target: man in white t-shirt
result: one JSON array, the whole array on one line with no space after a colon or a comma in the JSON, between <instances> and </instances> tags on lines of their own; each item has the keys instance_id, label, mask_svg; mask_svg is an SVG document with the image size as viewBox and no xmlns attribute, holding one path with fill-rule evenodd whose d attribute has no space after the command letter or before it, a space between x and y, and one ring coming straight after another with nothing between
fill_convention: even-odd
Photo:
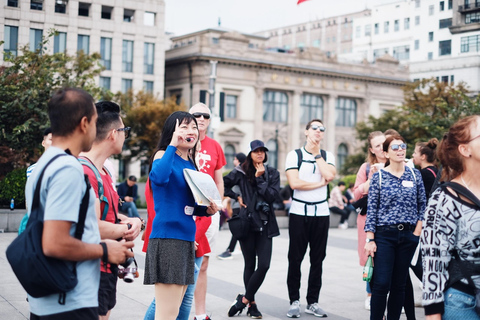
<instances>
[{"instance_id":1,"label":"man in white t-shirt","mask_svg":"<svg viewBox=\"0 0 480 320\"><path fill-rule=\"evenodd\" d=\"M291 318L300 318L300 289L301 275L300 268L308 246L310 244L310 270L307 293L307 306L304 312L320 317L327 317L326 313L319 307L318 302L322 281L322 266L326 253L329 223L329 208L327 200L327 184L334 179L336 173L334 156L331 152L320 150L320 144L324 136L325 128L321 120L315 119L307 123L305 132L306 140L305 146L300 149L289 152L285 165L288 182L293 191L292 203L289 213L289 237L290 237L288 258L289 264L287 278L290 306L287 316Z\"/></svg>"}]
</instances>

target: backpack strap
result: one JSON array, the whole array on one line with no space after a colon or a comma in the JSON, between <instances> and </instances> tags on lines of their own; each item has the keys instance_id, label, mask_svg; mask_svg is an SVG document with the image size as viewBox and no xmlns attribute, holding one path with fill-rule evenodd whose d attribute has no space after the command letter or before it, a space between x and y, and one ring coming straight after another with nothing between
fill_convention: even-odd
<instances>
[{"instance_id":1,"label":"backpack strap","mask_svg":"<svg viewBox=\"0 0 480 320\"><path fill-rule=\"evenodd\" d=\"M427 167L426 169L430 171L436 179L437 176L436 173L430 168Z\"/></svg>"},{"instance_id":2,"label":"backpack strap","mask_svg":"<svg viewBox=\"0 0 480 320\"><path fill-rule=\"evenodd\" d=\"M301 165L303 161L303 155L301 149L299 148L300 149L295 149L295 151L297 154L297 169L300 170Z\"/></svg>"},{"instance_id":3,"label":"backpack strap","mask_svg":"<svg viewBox=\"0 0 480 320\"><path fill-rule=\"evenodd\" d=\"M87 167L93 172L97 180L98 190L97 189L100 202L104 202L104 209L102 213L101 220L106 220L107 215L109 207L108 199L107 198L104 194L104 190L102 177L101 177L100 173L94 164L88 159L84 157L79 157L78 159L82 166ZM107 169L107 173L109 173Z\"/></svg>"},{"instance_id":4,"label":"backpack strap","mask_svg":"<svg viewBox=\"0 0 480 320\"><path fill-rule=\"evenodd\" d=\"M463 186L457 183L453 182L450 181L441 185L442 188L446 188L448 187L452 189L458 193L458 194L462 195L471 201L478 207L480 208L480 201L473 193Z\"/></svg>"}]
</instances>

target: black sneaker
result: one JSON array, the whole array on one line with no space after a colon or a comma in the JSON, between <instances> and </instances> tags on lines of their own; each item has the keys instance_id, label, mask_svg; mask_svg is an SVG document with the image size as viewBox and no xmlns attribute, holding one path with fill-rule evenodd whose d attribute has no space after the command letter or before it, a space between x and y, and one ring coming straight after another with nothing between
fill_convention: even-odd
<instances>
[{"instance_id":1,"label":"black sneaker","mask_svg":"<svg viewBox=\"0 0 480 320\"><path fill-rule=\"evenodd\" d=\"M247 317L248 316L253 319L262 319L262 315L260 311L258 309L256 304L251 304L248 309L247 313Z\"/></svg>"},{"instance_id":2,"label":"black sneaker","mask_svg":"<svg viewBox=\"0 0 480 320\"><path fill-rule=\"evenodd\" d=\"M246 304L242 302L244 295L240 294L239 293L236 299L233 303L231 307L228 312L228 316L231 317L237 314L241 314L243 310L246 306Z\"/></svg>"}]
</instances>

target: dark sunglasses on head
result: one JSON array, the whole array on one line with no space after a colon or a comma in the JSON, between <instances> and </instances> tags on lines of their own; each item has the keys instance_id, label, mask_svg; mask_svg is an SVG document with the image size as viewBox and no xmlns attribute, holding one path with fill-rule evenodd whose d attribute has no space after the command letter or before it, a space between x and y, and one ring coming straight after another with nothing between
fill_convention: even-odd
<instances>
[{"instance_id":1,"label":"dark sunglasses on head","mask_svg":"<svg viewBox=\"0 0 480 320\"><path fill-rule=\"evenodd\" d=\"M323 126L313 125L309 127L311 128L311 129L315 131L318 130L321 132L325 132L325 127Z\"/></svg>"},{"instance_id":2,"label":"dark sunglasses on head","mask_svg":"<svg viewBox=\"0 0 480 320\"><path fill-rule=\"evenodd\" d=\"M210 114L206 113L204 113L196 112L192 114L195 118L199 118L203 116L205 120L206 118L207 120L210 119Z\"/></svg>"},{"instance_id":3,"label":"dark sunglasses on head","mask_svg":"<svg viewBox=\"0 0 480 320\"><path fill-rule=\"evenodd\" d=\"M123 127L125 128L116 129L116 131L124 131L125 135L125 139L127 139L128 138L130 133L131 127Z\"/></svg>"},{"instance_id":4,"label":"dark sunglasses on head","mask_svg":"<svg viewBox=\"0 0 480 320\"><path fill-rule=\"evenodd\" d=\"M407 144L406 143L403 143L399 144L393 144L390 146L393 151L396 151L400 149L400 148L404 150L406 150L407 146Z\"/></svg>"}]
</instances>

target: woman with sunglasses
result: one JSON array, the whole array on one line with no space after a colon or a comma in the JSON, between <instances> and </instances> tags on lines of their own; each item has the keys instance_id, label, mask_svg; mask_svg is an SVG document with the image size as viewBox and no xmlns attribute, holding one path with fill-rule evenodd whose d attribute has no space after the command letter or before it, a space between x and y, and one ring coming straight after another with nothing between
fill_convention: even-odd
<instances>
[{"instance_id":1,"label":"woman with sunglasses","mask_svg":"<svg viewBox=\"0 0 480 320\"><path fill-rule=\"evenodd\" d=\"M145 262L145 273L144 284L155 284L155 319L164 319L171 320L176 319L187 286L194 283L195 253L195 236L196 226L192 215L211 215L219 210L215 203L211 202L209 207L197 207L192 194L185 180L183 173L184 168L197 170L194 160L198 138L197 122L192 114L186 112L178 111L171 114L165 122L157 149L153 154L149 179L154 200L155 216L151 228Z\"/></svg>"},{"instance_id":2,"label":"woman with sunglasses","mask_svg":"<svg viewBox=\"0 0 480 320\"><path fill-rule=\"evenodd\" d=\"M476 302L476 293L480 288L480 230L479 225L480 207L472 202L480 197L480 116L476 115L467 117L456 122L443 137L438 148L437 155L443 168L441 180L447 182L435 190L430 197L425 215L425 223L421 238L423 261L423 303L427 320L460 320L480 319L478 311L479 306ZM451 186L464 187L462 193L453 190ZM467 199L468 190L471 194Z\"/></svg>"},{"instance_id":3,"label":"woman with sunglasses","mask_svg":"<svg viewBox=\"0 0 480 320\"><path fill-rule=\"evenodd\" d=\"M262 141L255 140L250 143L251 150L243 164L237 167L224 177L225 196L238 201L243 210L248 210L252 217L250 229L245 237L239 239L244 259L244 276L245 294L239 294L228 312L228 316L231 317L242 312L248 304L247 316L256 319L262 319L262 314L258 309L255 299L255 295L263 282L270 265L272 250L272 238L279 235L279 230L272 205L274 201L280 199L280 176L278 170L264 164L267 160L267 149ZM232 190L233 186L238 186L241 192L241 196Z\"/></svg>"},{"instance_id":4,"label":"woman with sunglasses","mask_svg":"<svg viewBox=\"0 0 480 320\"><path fill-rule=\"evenodd\" d=\"M406 279L410 263L419 240L426 201L423 182L419 171L406 166L404 162L407 148L404 138L398 135L392 135L387 138L383 144L383 150L387 160L385 168L374 174L370 183L368 194L367 217L365 227L366 236L365 253L372 256L374 260L374 272L371 282L372 290L370 320L382 320L387 307L388 319L396 320L400 318L401 311L404 301Z\"/></svg>"}]
</instances>

